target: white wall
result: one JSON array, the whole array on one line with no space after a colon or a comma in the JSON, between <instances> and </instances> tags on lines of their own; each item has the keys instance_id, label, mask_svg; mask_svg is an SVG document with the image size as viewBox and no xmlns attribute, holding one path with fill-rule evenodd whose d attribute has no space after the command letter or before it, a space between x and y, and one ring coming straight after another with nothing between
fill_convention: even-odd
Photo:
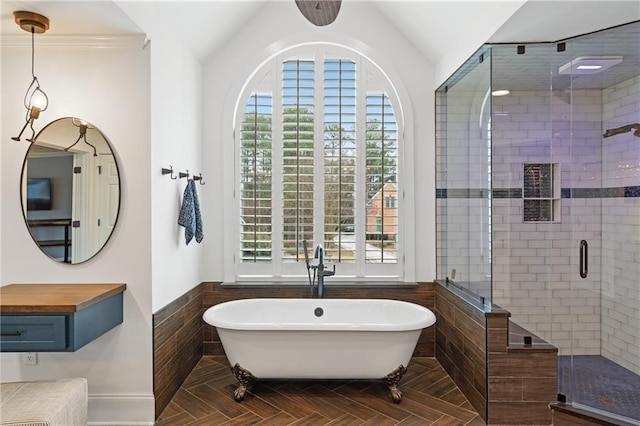
<instances>
[{"instance_id":1,"label":"white wall","mask_svg":"<svg viewBox=\"0 0 640 426\"><path fill-rule=\"evenodd\" d=\"M464 30L459 32L455 38L441 41L450 47L437 63L434 82L434 90L447 80L469 57L496 33L500 33L503 24L509 23L509 18L515 15L528 0L504 0L499 2L491 1L486 2L478 1L472 1L471 8L480 5L481 9L477 11L475 19L466 23ZM537 16L526 16L526 18L519 20L529 23L538 18ZM541 13L539 19L543 21L547 17ZM460 7L465 8L465 1L460 1ZM510 39L510 42L522 41Z\"/></svg>"},{"instance_id":2,"label":"white wall","mask_svg":"<svg viewBox=\"0 0 640 426\"><path fill-rule=\"evenodd\" d=\"M415 268L415 280L431 280L435 279L434 196L434 179L432 166L434 162L434 94L432 89L433 69L415 49L412 43L403 36L373 7L365 2L343 2L337 21L327 27L316 27L304 19L293 2L267 2L217 53L206 62L204 72L205 142L203 146L204 170L209 182L203 207L206 216L205 223L213 237L208 241L204 255L203 276L204 280L221 281L225 275L223 260L233 255L232 246L224 243L225 232L229 232L228 239L233 242L235 230L229 226L234 216L232 193L236 176L233 167L233 116L238 96L244 83L261 63L278 52L300 43L321 41L341 44L361 52L382 68L396 85L405 113L405 159L413 163L414 175L406 177L406 181L420 184L408 189L406 198L409 215L416 215L415 242L411 241L407 249L409 256L420 256Z\"/></svg>"},{"instance_id":3,"label":"white wall","mask_svg":"<svg viewBox=\"0 0 640 426\"><path fill-rule=\"evenodd\" d=\"M95 124L110 139L119 163L122 195L118 223L110 240L98 255L83 264L71 266L54 262L41 252L33 242L25 225L20 204L20 172L29 142L14 142L10 138L16 135L23 123L25 111L22 105L24 93L30 81L30 37L3 37L2 50L1 185L1 285L16 283L67 283L120 282L128 284L124 296L124 322L76 352L68 353L40 353L37 366L23 366L19 354L2 353L0 357L1 381L34 380L79 376L88 378L89 387L90 421L115 424L119 421L153 423L154 405L152 383L151 231L149 103L149 50L142 50L142 37L123 37L115 39L52 37L38 39L36 75L50 99L50 106L35 123L39 130L47 123L63 116L78 116Z\"/></svg>"},{"instance_id":4,"label":"white wall","mask_svg":"<svg viewBox=\"0 0 640 426\"><path fill-rule=\"evenodd\" d=\"M152 239L153 309L154 313L204 281L199 270L204 249L216 241L220 225L207 218L203 220L205 238L200 245L193 238L189 245L185 244L184 229L177 224L178 216L187 179L172 180L169 175L161 175L161 169L173 166L175 177L179 172L202 173L206 185L196 185L201 206L211 195L206 191L216 187L216 180L203 171L202 146L202 66L179 40L162 30L164 25L148 13L148 9L143 3L121 2L118 6L133 19L145 32L150 40L151 58L151 161Z\"/></svg>"}]
</instances>

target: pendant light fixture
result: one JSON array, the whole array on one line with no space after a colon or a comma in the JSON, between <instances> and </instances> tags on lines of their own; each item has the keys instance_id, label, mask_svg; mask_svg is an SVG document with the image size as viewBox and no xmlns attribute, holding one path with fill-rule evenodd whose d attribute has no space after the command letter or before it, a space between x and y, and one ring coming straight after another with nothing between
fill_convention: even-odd
<instances>
[{"instance_id":1,"label":"pendant light fixture","mask_svg":"<svg viewBox=\"0 0 640 426\"><path fill-rule=\"evenodd\" d=\"M338 15L341 4L341 0L295 0L296 5L305 18L315 25L318 26L324 26L333 23Z\"/></svg>"},{"instance_id":2,"label":"pendant light fixture","mask_svg":"<svg viewBox=\"0 0 640 426\"><path fill-rule=\"evenodd\" d=\"M41 88L38 80L35 74L35 57L34 40L35 34L42 34L49 29L49 19L42 15L36 13L24 11L14 11L15 23L23 30L31 33L31 68L32 80L25 94L24 101L24 105L27 111L24 125L18 136L11 138L18 142L28 125L32 131L32 137L26 140L32 143L35 136L35 131L33 127L33 123L39 116L41 112L47 109L48 105L48 98L45 92Z\"/></svg>"}]
</instances>

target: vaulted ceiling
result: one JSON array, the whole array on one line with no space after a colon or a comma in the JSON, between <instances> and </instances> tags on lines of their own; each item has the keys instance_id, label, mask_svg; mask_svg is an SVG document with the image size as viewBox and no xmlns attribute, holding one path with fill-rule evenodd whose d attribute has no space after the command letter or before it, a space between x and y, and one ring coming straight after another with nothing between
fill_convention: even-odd
<instances>
[{"instance_id":1,"label":"vaulted ceiling","mask_svg":"<svg viewBox=\"0 0 640 426\"><path fill-rule=\"evenodd\" d=\"M406 35L431 64L436 65L454 48L461 37L477 37L477 48L485 41L502 43L515 42L553 41L640 19L640 3L636 0L585 0L565 0L561 1L539 0L394 0L366 1L362 0L343 0L342 9L357 6L374 8L388 18L390 24ZM1 0L0 32L2 36L22 33L13 20L12 11L27 10L43 14L51 19L50 35L110 35L139 34L145 32L132 20L143 12L161 26L166 35L176 38L203 63L250 18L273 1L287 2L296 9L294 0L244 0L154 1L65 1ZM469 34L469 28L482 28L485 34Z\"/></svg>"}]
</instances>

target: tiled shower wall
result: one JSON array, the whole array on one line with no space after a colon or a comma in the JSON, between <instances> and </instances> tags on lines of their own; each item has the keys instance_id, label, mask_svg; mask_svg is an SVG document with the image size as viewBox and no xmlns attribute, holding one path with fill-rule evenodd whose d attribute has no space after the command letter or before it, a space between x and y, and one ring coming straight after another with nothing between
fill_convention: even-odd
<instances>
[{"instance_id":1,"label":"tiled shower wall","mask_svg":"<svg viewBox=\"0 0 640 426\"><path fill-rule=\"evenodd\" d=\"M493 238L493 302L511 312L513 321L556 346L561 354L565 353L600 354L600 270L591 261L588 278L579 278L578 261L580 239L589 241L589 259L600 259L600 210L601 200L596 192L601 186L600 148L601 144L602 95L600 90L575 90L571 92L527 91L512 90L509 96L493 98L492 153L493 188L505 190L494 195L492 220ZM542 163L559 163L562 196L559 216L555 222L524 222L522 204L523 162Z\"/></svg>"},{"instance_id":2,"label":"tiled shower wall","mask_svg":"<svg viewBox=\"0 0 640 426\"><path fill-rule=\"evenodd\" d=\"M608 188L624 188L627 196L623 197L608 198L603 204L602 215L602 238L603 242L601 311L602 315L602 355L639 374L640 366L640 273L640 139L631 132L603 139L603 187ZM603 130L640 122L640 75L603 90Z\"/></svg>"},{"instance_id":3,"label":"tiled shower wall","mask_svg":"<svg viewBox=\"0 0 640 426\"><path fill-rule=\"evenodd\" d=\"M437 147L437 210L439 226L437 230L438 278L442 279L457 267L456 282L485 297L493 285L493 302L511 312L513 321L558 347L560 354L601 354L636 372L640 371L640 287L638 279L640 275L640 139L631 132L607 138L602 138L603 130L640 122L640 76L603 90L541 91L512 91L509 96L493 98L491 122L483 105L484 70L474 70L476 85L454 86L446 92L446 101L437 96L436 129L445 146ZM561 194L559 215L554 223L523 222L523 165L527 162L559 164ZM582 239L589 243L589 274L585 280L579 276L579 244ZM491 137L491 156L487 150L489 133ZM489 180L492 188L490 205L488 194Z\"/></svg>"},{"instance_id":4,"label":"tiled shower wall","mask_svg":"<svg viewBox=\"0 0 640 426\"><path fill-rule=\"evenodd\" d=\"M513 321L558 346L561 354L602 354L636 373L640 372L640 291L638 283L640 264L640 215L640 151L637 138L631 132L602 139L603 130L640 122L640 76L603 90L574 90L569 98L565 93L531 92L512 92L511 96L494 99L493 152L493 188L518 188L522 186L522 162L551 162L560 164L562 194L560 223L525 223L522 219L522 199L493 197L493 302L511 311ZM579 241L583 239L589 242L589 276L583 280L578 274Z\"/></svg>"}]
</instances>

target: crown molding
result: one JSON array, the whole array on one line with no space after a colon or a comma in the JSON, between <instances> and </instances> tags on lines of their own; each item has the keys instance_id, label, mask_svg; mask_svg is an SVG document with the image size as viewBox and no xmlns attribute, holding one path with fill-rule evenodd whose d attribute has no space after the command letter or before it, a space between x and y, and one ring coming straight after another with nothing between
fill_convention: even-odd
<instances>
[{"instance_id":1,"label":"crown molding","mask_svg":"<svg viewBox=\"0 0 640 426\"><path fill-rule=\"evenodd\" d=\"M55 48L63 47L68 48L79 48L83 49L90 48L98 48L102 49L109 48L128 48L133 47L143 49L147 44L147 40L145 34L139 34L135 35L52 35L36 36L35 41L35 49L52 47ZM3 35L1 38L1 47L22 46L31 46L31 37L23 35Z\"/></svg>"}]
</instances>

